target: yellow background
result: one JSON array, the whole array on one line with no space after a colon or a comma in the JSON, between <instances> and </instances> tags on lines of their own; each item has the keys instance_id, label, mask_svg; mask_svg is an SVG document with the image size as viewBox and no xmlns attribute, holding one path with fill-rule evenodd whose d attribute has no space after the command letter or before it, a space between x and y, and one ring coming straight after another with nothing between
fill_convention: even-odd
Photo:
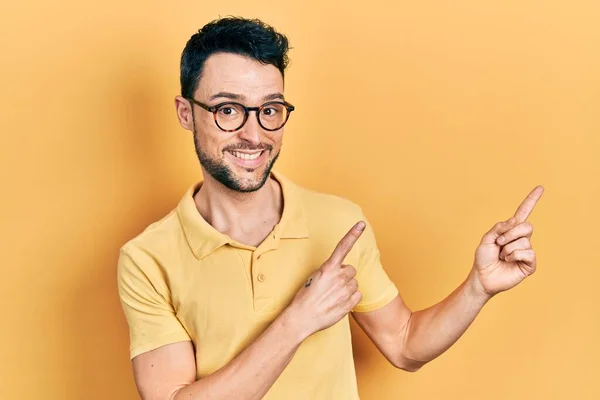
<instances>
[{"instance_id":1,"label":"yellow background","mask_svg":"<svg viewBox=\"0 0 600 400\"><path fill-rule=\"evenodd\" d=\"M0 398L5 399L137 399L128 359L127 327L118 302L115 275L118 247L174 207L186 188L201 177L191 138L177 123L172 99L178 92L178 57L189 36L210 19L231 14L262 18L290 36L292 49L285 96L297 107L287 127L278 169L301 185L350 198L361 205L376 229L385 267L413 310L441 300L467 276L478 239L495 222L508 218L531 188L542 183L547 191L531 217L536 229L533 240L539 259L539 271L519 287L492 300L463 338L449 351L414 375L392 369L360 330L353 326L361 399L600 399L598 356L600 348L599 270L600 184L600 3L596 1L405 1L397 2L259 1L36 1L2 3L0 10L0 145L2 274L1 285L3 315L0 333Z\"/></svg>"}]
</instances>

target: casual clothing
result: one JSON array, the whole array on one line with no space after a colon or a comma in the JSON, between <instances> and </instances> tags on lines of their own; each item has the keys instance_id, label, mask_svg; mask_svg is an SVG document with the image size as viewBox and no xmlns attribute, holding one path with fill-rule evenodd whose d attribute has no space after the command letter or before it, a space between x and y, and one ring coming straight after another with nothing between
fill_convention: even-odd
<instances>
[{"instance_id":1,"label":"casual clothing","mask_svg":"<svg viewBox=\"0 0 600 400\"><path fill-rule=\"evenodd\" d=\"M201 379L225 365L256 339L289 304L306 279L328 258L339 241L356 222L365 219L360 208L349 201L335 196L316 193L299 187L277 172L271 174L281 184L284 205L281 219L272 232L257 248L236 242L207 223L198 212L193 197L202 183L191 187L173 211L122 247L118 267L118 284L120 297L130 328L130 358L170 343L191 340L195 346L197 378ZM298 349L292 360L264 398L292 400L358 400L348 315L336 324L307 338ZM397 296L398 291L381 266L379 254L371 227L367 222L367 227L343 263L355 266L362 300L352 311L361 312L371 311L386 305Z\"/></svg>"}]
</instances>

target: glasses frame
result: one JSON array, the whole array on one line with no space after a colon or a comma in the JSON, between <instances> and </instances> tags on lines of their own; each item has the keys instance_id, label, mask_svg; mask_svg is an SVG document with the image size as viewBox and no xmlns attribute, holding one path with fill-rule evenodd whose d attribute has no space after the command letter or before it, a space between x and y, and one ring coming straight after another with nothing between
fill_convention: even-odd
<instances>
[{"instance_id":1,"label":"glasses frame","mask_svg":"<svg viewBox=\"0 0 600 400\"><path fill-rule=\"evenodd\" d=\"M258 107L248 107L240 103L232 101L223 102L212 106L207 105L192 98L185 98L192 103L197 105L207 111L211 112L213 115L215 123L219 129L225 132L234 132L239 130L244 126L248 119L250 111L255 111L258 123L262 129L272 132L282 129L289 119L291 112L295 110L295 107L291 104L285 101L270 101ZM217 111L223 106L228 104L237 105L244 109L245 113L244 118L240 126L235 129L230 130L222 128L217 121ZM260 121L260 113L263 109L272 104L282 104L287 110L287 115L281 126L275 129L266 128Z\"/></svg>"}]
</instances>

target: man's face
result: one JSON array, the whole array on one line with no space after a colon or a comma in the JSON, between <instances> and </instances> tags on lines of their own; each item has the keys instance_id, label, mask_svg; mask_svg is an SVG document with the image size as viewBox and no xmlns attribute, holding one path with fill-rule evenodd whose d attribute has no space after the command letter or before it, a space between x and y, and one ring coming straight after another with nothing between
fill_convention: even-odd
<instances>
[{"instance_id":1,"label":"man's face","mask_svg":"<svg viewBox=\"0 0 600 400\"><path fill-rule=\"evenodd\" d=\"M259 189L264 185L279 154L282 143L283 128L272 132L263 129L258 123L255 112L251 111L246 122L242 128L234 132L225 132L216 125L213 114L193 104L193 128L196 151L204 171L228 188L241 192L251 192ZM256 61L235 54L219 53L209 57L205 63L204 70L194 97L198 101L210 106L229 101L237 102L249 107L258 107L268 101L283 99L283 79L279 70L274 65L264 65Z\"/></svg>"}]
</instances>

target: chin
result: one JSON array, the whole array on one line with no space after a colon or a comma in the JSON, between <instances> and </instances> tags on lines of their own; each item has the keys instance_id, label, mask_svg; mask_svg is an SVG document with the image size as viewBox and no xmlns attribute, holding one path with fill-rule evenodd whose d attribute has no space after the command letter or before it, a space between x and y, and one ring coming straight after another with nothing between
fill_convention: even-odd
<instances>
[{"instance_id":1,"label":"chin","mask_svg":"<svg viewBox=\"0 0 600 400\"><path fill-rule=\"evenodd\" d=\"M214 164L213 166L205 166L205 170L209 174L218 182L230 190L243 193L255 192L263 187L268 179L270 174L271 166L265 166L261 168L251 168L253 169L241 168L238 166L230 166L222 165L218 168L214 168Z\"/></svg>"},{"instance_id":2,"label":"chin","mask_svg":"<svg viewBox=\"0 0 600 400\"><path fill-rule=\"evenodd\" d=\"M262 188L265 184L269 177L270 173L270 168L266 167L261 168L245 169L244 168L242 174L237 174L233 173L236 185L236 190L242 192L253 192L258 190Z\"/></svg>"},{"instance_id":3,"label":"chin","mask_svg":"<svg viewBox=\"0 0 600 400\"><path fill-rule=\"evenodd\" d=\"M201 151L198 154L202 167L211 177L224 186L229 189L238 192L253 192L262 188L268 179L272 168L280 153L277 153L272 159L266 160L260 165L251 168L227 161L227 159L217 160L211 158Z\"/></svg>"}]
</instances>

